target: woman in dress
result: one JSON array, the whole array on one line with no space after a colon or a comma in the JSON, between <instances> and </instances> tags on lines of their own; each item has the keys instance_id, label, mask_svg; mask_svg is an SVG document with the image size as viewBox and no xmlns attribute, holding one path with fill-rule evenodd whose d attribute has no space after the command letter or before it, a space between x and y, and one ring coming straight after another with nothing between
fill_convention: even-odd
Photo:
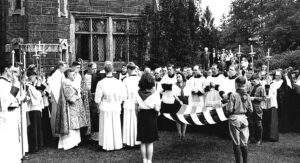
<instances>
[{"instance_id":1,"label":"woman in dress","mask_svg":"<svg viewBox=\"0 0 300 163\"><path fill-rule=\"evenodd\" d=\"M62 149L67 150L72 148L76 146L81 142L80 129L82 127L87 126L86 122L84 118L84 114L80 113L81 108L83 107L83 103L79 92L76 86L74 86L73 82L75 79L75 71L72 69L67 69L64 73L64 74L66 78L62 86L65 99L66 99L66 108L68 115L68 124L66 124L68 129L68 133L63 135L61 134L59 137L58 149Z\"/></svg>"},{"instance_id":2,"label":"woman in dress","mask_svg":"<svg viewBox=\"0 0 300 163\"><path fill-rule=\"evenodd\" d=\"M125 91L125 87L121 81L113 77L113 63L109 61L106 61L104 67L106 74L106 78L98 82L95 94L95 101L98 105L100 111L99 116L99 145L105 150L114 150L121 149L123 145L122 144L121 123L120 119L121 109L121 104L124 100L126 96Z\"/></svg>"},{"instance_id":3,"label":"woman in dress","mask_svg":"<svg viewBox=\"0 0 300 163\"><path fill-rule=\"evenodd\" d=\"M141 141L141 151L143 159L143 163L150 163L152 162L153 150L153 142L158 140L157 119L160 108L161 100L160 102L160 97L159 93L155 90L154 85L155 87L155 81L153 76L149 73L144 73L146 74L143 74L140 81L139 82L139 89L137 99L139 112L138 110L138 122L137 141Z\"/></svg>"},{"instance_id":4,"label":"woman in dress","mask_svg":"<svg viewBox=\"0 0 300 163\"><path fill-rule=\"evenodd\" d=\"M186 85L186 79L182 72L176 72L177 82L175 86L174 85L174 90L176 98L179 101L181 105L181 107L187 106L188 104L188 91L185 89ZM186 129L187 125L183 123L180 123L176 122L177 129L179 136L180 140L181 139L185 138Z\"/></svg>"}]
</instances>

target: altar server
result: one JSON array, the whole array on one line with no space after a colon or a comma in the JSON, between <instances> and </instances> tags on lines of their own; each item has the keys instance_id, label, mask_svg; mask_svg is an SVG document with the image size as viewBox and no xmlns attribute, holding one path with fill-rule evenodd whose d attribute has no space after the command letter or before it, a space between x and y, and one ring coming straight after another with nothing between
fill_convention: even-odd
<instances>
[{"instance_id":1,"label":"altar server","mask_svg":"<svg viewBox=\"0 0 300 163\"><path fill-rule=\"evenodd\" d=\"M0 63L0 85L1 89L0 94L0 142L0 162L8 162L21 163L22 153L19 131L19 120L18 118L20 114L17 110L15 110L18 106L18 102L16 98L18 91L14 86L13 88L12 77L11 64L5 63Z\"/></svg>"},{"instance_id":2,"label":"altar server","mask_svg":"<svg viewBox=\"0 0 300 163\"><path fill-rule=\"evenodd\" d=\"M197 65L193 67L194 75L193 77L192 77L187 81L186 88L189 93L189 103L192 107L193 108L193 112L199 112L203 111L204 105L204 90L206 86L206 79L204 78L202 73L198 65Z\"/></svg>"},{"instance_id":3,"label":"altar server","mask_svg":"<svg viewBox=\"0 0 300 163\"><path fill-rule=\"evenodd\" d=\"M124 100L126 96L125 89L123 83L119 80L113 77L113 63L109 61L106 61L104 67L106 74L106 78L98 82L95 94L95 101L98 105L100 111L99 116L99 145L105 150L112 150L121 149L122 147L121 123L120 121L121 105L123 100Z\"/></svg>"},{"instance_id":4,"label":"altar server","mask_svg":"<svg viewBox=\"0 0 300 163\"><path fill-rule=\"evenodd\" d=\"M138 91L139 89L138 85L140 78L137 74L136 70L136 66L133 62L129 62L127 66L127 71L129 76L123 80L123 81L126 91L127 98L125 99L123 107L124 107L123 126L123 144L127 145L128 146L133 146L138 145L141 143L136 140L137 132L137 116L136 118L137 104L136 99L138 95Z\"/></svg>"}]
</instances>

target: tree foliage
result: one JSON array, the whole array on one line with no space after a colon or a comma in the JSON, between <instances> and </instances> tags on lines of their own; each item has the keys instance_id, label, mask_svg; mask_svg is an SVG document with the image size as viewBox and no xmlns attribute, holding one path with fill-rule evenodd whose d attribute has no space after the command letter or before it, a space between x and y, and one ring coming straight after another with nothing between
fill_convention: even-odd
<instances>
[{"instance_id":1,"label":"tree foliage","mask_svg":"<svg viewBox=\"0 0 300 163\"><path fill-rule=\"evenodd\" d=\"M265 49L271 47L273 51L277 52L281 52L289 50L293 50L297 49L300 45L300 0L233 0L230 13L227 19L226 18L221 27L222 32L220 36L220 43L222 47L229 48L235 47L239 44L243 44L248 45L252 44L256 45Z\"/></svg>"},{"instance_id":2,"label":"tree foliage","mask_svg":"<svg viewBox=\"0 0 300 163\"><path fill-rule=\"evenodd\" d=\"M148 64L154 67L168 63L173 63L179 66L183 66L193 64L200 64L200 58L199 51L205 47L214 48L218 42L217 37L217 31L213 24L214 20L208 7L203 14L196 7L193 0L186 1L182 0L160 0L161 11L156 12L149 7L149 6L145 8L142 26L143 34L145 40L148 40L150 61L148 61Z\"/></svg>"}]
</instances>

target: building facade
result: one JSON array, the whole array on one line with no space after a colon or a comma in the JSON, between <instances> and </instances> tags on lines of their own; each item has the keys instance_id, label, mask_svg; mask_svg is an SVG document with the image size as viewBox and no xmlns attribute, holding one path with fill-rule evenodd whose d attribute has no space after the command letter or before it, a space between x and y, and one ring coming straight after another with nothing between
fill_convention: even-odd
<instances>
[{"instance_id":1,"label":"building facade","mask_svg":"<svg viewBox=\"0 0 300 163\"><path fill-rule=\"evenodd\" d=\"M11 51L15 50L15 61L21 61L21 55L22 51L27 51L26 58L28 63L34 62L34 55L37 51L37 47L41 48L38 43L41 42L42 48L45 52L42 56L41 62L46 67L53 67L60 59L69 63L80 58L86 61L93 61L101 63L107 60L118 62L124 62L136 60L138 56L137 52L139 33L139 21L141 18L141 13L144 9L146 5L153 5L154 0L0 0L0 7L1 11L0 19L1 23L0 28L0 57L9 61L12 58ZM20 45L27 45L21 47Z\"/></svg>"}]
</instances>

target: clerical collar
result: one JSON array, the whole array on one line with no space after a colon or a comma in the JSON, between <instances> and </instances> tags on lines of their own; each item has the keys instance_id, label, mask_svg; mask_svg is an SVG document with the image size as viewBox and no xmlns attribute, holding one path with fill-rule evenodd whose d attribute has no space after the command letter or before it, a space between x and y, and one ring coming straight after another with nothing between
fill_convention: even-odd
<instances>
[{"instance_id":1,"label":"clerical collar","mask_svg":"<svg viewBox=\"0 0 300 163\"><path fill-rule=\"evenodd\" d=\"M229 79L233 79L237 78L237 73L236 75L230 77L229 75L228 77Z\"/></svg>"},{"instance_id":2,"label":"clerical collar","mask_svg":"<svg viewBox=\"0 0 300 163\"><path fill-rule=\"evenodd\" d=\"M12 82L10 80L5 77L1 76L0 75L0 79L2 79L8 82Z\"/></svg>"},{"instance_id":3,"label":"clerical collar","mask_svg":"<svg viewBox=\"0 0 300 163\"><path fill-rule=\"evenodd\" d=\"M168 73L168 77L171 78L172 78L176 75L174 74L171 75L171 77Z\"/></svg>"}]
</instances>

